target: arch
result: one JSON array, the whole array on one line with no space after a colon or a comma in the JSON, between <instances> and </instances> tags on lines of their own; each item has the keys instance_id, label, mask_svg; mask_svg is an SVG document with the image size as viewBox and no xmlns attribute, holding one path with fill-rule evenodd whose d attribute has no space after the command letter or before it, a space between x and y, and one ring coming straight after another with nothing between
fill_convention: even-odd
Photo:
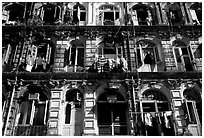
<instances>
[{"instance_id":1,"label":"arch","mask_svg":"<svg viewBox=\"0 0 204 138\"><path fill-rule=\"evenodd\" d=\"M188 88L184 90L183 93L183 97L185 97L185 99L190 100L199 101L197 102L202 102L201 95L201 93L197 90L194 88Z\"/></svg>"},{"instance_id":2,"label":"arch","mask_svg":"<svg viewBox=\"0 0 204 138\"><path fill-rule=\"evenodd\" d=\"M99 5L99 10L105 10L111 8L109 9L114 10L118 11L119 10L118 7L114 6L116 5L108 4L104 4L100 6Z\"/></svg>"},{"instance_id":3,"label":"arch","mask_svg":"<svg viewBox=\"0 0 204 138\"><path fill-rule=\"evenodd\" d=\"M142 95L142 97L146 99L147 97L147 99L150 98L153 100L164 101L168 101L167 97L165 96L167 95L163 95L165 94L160 91L156 89L149 89L145 91L144 91Z\"/></svg>"},{"instance_id":4,"label":"arch","mask_svg":"<svg viewBox=\"0 0 204 138\"><path fill-rule=\"evenodd\" d=\"M145 92L150 90L152 91L154 91L152 90L157 91L163 94L164 96L165 94L165 98L166 97L168 101L171 101L172 95L171 97L171 92L167 87L162 84L157 84L151 87L147 85L144 85L140 91L139 90L139 95L137 96L141 97L142 97L142 96Z\"/></svg>"},{"instance_id":5,"label":"arch","mask_svg":"<svg viewBox=\"0 0 204 138\"><path fill-rule=\"evenodd\" d=\"M97 90L101 90L98 92L100 93L96 92L97 96L96 102L97 112L97 124L99 132L99 135L127 135L128 129L128 110L128 106L126 97L122 94L125 93L127 92L121 92L122 89L125 90L123 85L121 88L121 85L118 89L114 88L110 88L106 86L108 86L107 83L99 87ZM118 130L115 130L115 128L118 128Z\"/></svg>"},{"instance_id":6,"label":"arch","mask_svg":"<svg viewBox=\"0 0 204 138\"><path fill-rule=\"evenodd\" d=\"M74 39L76 40L72 40L70 43L72 47L73 48L80 47L84 47L85 45L85 44L84 40L80 39Z\"/></svg>"},{"instance_id":7,"label":"arch","mask_svg":"<svg viewBox=\"0 0 204 138\"><path fill-rule=\"evenodd\" d=\"M106 83L101 84L96 90L96 101L98 101L100 96L104 94L103 93L107 92L106 91L106 89L110 88L108 87L108 83L104 82ZM121 85L120 86L117 90L117 94L118 93L123 97L125 102L127 102L126 93L127 95L127 90L125 86Z\"/></svg>"},{"instance_id":8,"label":"arch","mask_svg":"<svg viewBox=\"0 0 204 138\"><path fill-rule=\"evenodd\" d=\"M9 11L10 11L9 16L9 21L12 21L23 20L24 13L25 5L21 4L22 3L12 2L14 3L10 3L4 6L3 9Z\"/></svg>"},{"instance_id":9,"label":"arch","mask_svg":"<svg viewBox=\"0 0 204 138\"><path fill-rule=\"evenodd\" d=\"M161 45L161 40L158 38L154 36L146 36L148 37L143 38L145 37L141 37L137 38L137 43L141 42L142 41L143 41L155 44L156 45Z\"/></svg>"},{"instance_id":10,"label":"arch","mask_svg":"<svg viewBox=\"0 0 204 138\"><path fill-rule=\"evenodd\" d=\"M71 89L67 90L65 97L65 101L75 101L78 99L76 98L80 98L77 100L81 100L82 102L83 98L83 94L80 89L74 88L75 89Z\"/></svg>"},{"instance_id":11,"label":"arch","mask_svg":"<svg viewBox=\"0 0 204 138\"><path fill-rule=\"evenodd\" d=\"M44 22L44 24L54 24L59 18L60 20L60 10L61 10L60 6L56 5L57 4L48 3L46 4L45 4L38 8L38 10L41 9L44 11L43 14L42 16L41 14L41 17Z\"/></svg>"},{"instance_id":12,"label":"arch","mask_svg":"<svg viewBox=\"0 0 204 138\"><path fill-rule=\"evenodd\" d=\"M27 85L24 89L22 89L20 93L20 97L24 97L24 98L28 96L29 93L34 93L38 92L43 95L47 97L43 100L50 100L51 96L51 92L50 92L49 88L48 88L45 86L33 84L29 84L31 85Z\"/></svg>"},{"instance_id":13,"label":"arch","mask_svg":"<svg viewBox=\"0 0 204 138\"><path fill-rule=\"evenodd\" d=\"M152 10L152 6L151 8L148 4L144 4L140 2L137 4L134 5L134 7L133 5L131 9L134 10L144 9L147 10Z\"/></svg>"}]
</instances>

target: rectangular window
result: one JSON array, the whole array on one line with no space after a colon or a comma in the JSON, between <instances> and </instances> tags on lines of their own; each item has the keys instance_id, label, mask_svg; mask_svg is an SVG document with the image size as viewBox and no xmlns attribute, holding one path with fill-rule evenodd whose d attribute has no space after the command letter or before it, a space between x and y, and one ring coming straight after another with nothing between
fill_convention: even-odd
<instances>
[{"instance_id":1,"label":"rectangular window","mask_svg":"<svg viewBox=\"0 0 204 138\"><path fill-rule=\"evenodd\" d=\"M144 112L156 112L155 103L153 102L151 103L142 103L143 111Z\"/></svg>"},{"instance_id":2,"label":"rectangular window","mask_svg":"<svg viewBox=\"0 0 204 138\"><path fill-rule=\"evenodd\" d=\"M86 19L86 12L81 12L80 15L80 21L85 21Z\"/></svg>"},{"instance_id":3,"label":"rectangular window","mask_svg":"<svg viewBox=\"0 0 204 138\"><path fill-rule=\"evenodd\" d=\"M20 112L20 116L18 124L23 125L41 125L45 124L45 119L47 111L47 102L36 103L36 102L32 100L33 101L27 101L22 103L21 106Z\"/></svg>"},{"instance_id":4,"label":"rectangular window","mask_svg":"<svg viewBox=\"0 0 204 138\"><path fill-rule=\"evenodd\" d=\"M76 48L71 48L70 62L70 65L75 65L75 61L76 53Z\"/></svg>"},{"instance_id":5,"label":"rectangular window","mask_svg":"<svg viewBox=\"0 0 204 138\"><path fill-rule=\"evenodd\" d=\"M35 112L33 120L33 125L43 125L44 123L45 109L45 107L46 109L45 104L36 104L35 107Z\"/></svg>"},{"instance_id":6,"label":"rectangular window","mask_svg":"<svg viewBox=\"0 0 204 138\"><path fill-rule=\"evenodd\" d=\"M107 20L115 21L114 20L114 12L104 12L104 21Z\"/></svg>"},{"instance_id":7,"label":"rectangular window","mask_svg":"<svg viewBox=\"0 0 204 138\"><path fill-rule=\"evenodd\" d=\"M82 66L83 68L84 64L84 48L78 48L78 52L77 63L78 66Z\"/></svg>"},{"instance_id":8,"label":"rectangular window","mask_svg":"<svg viewBox=\"0 0 204 138\"><path fill-rule=\"evenodd\" d=\"M71 112L71 104L67 104L66 106L65 113L65 124L70 124Z\"/></svg>"}]
</instances>

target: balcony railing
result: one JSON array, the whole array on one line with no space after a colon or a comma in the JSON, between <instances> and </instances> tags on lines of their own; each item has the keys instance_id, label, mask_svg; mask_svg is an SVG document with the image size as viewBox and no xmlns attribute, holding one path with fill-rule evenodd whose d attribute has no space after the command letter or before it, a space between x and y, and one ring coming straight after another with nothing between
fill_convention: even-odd
<instances>
[{"instance_id":1,"label":"balcony railing","mask_svg":"<svg viewBox=\"0 0 204 138\"><path fill-rule=\"evenodd\" d=\"M15 136L46 136L47 130L47 126L43 125L39 125L41 126L17 126L15 129Z\"/></svg>"}]
</instances>

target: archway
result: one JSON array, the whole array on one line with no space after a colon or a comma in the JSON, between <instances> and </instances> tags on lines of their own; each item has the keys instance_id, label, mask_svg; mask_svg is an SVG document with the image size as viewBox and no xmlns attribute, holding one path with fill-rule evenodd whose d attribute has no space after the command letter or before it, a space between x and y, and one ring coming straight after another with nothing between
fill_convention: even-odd
<instances>
[{"instance_id":1,"label":"archway","mask_svg":"<svg viewBox=\"0 0 204 138\"><path fill-rule=\"evenodd\" d=\"M171 108L169 101L165 95L160 91L155 89L150 89L145 91L144 91L142 95L141 96L141 100L140 102L137 111L138 109L137 120L138 120L137 125L138 126L137 129L138 135L149 136L162 136L162 135L166 136L170 136L175 134L174 130L173 119Z\"/></svg>"},{"instance_id":2,"label":"archway","mask_svg":"<svg viewBox=\"0 0 204 138\"><path fill-rule=\"evenodd\" d=\"M104 93L101 94L98 99L97 104L97 108L99 135L127 135L127 102L126 102L124 97L119 93L117 89L107 88L106 88Z\"/></svg>"},{"instance_id":3,"label":"archway","mask_svg":"<svg viewBox=\"0 0 204 138\"><path fill-rule=\"evenodd\" d=\"M67 91L64 106L65 112L63 126L64 124L63 131L63 136L81 136L83 132L83 128L84 114L83 95L79 89L71 89Z\"/></svg>"}]
</instances>

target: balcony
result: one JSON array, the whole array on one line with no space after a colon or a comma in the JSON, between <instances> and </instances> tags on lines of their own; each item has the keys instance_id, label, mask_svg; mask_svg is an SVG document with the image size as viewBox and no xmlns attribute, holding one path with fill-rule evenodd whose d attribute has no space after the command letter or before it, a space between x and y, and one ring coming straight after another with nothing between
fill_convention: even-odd
<instances>
[{"instance_id":1,"label":"balcony","mask_svg":"<svg viewBox=\"0 0 204 138\"><path fill-rule=\"evenodd\" d=\"M43 126L41 125L39 126L17 126L15 129L15 136L46 136L47 130L47 126L43 125Z\"/></svg>"}]
</instances>

